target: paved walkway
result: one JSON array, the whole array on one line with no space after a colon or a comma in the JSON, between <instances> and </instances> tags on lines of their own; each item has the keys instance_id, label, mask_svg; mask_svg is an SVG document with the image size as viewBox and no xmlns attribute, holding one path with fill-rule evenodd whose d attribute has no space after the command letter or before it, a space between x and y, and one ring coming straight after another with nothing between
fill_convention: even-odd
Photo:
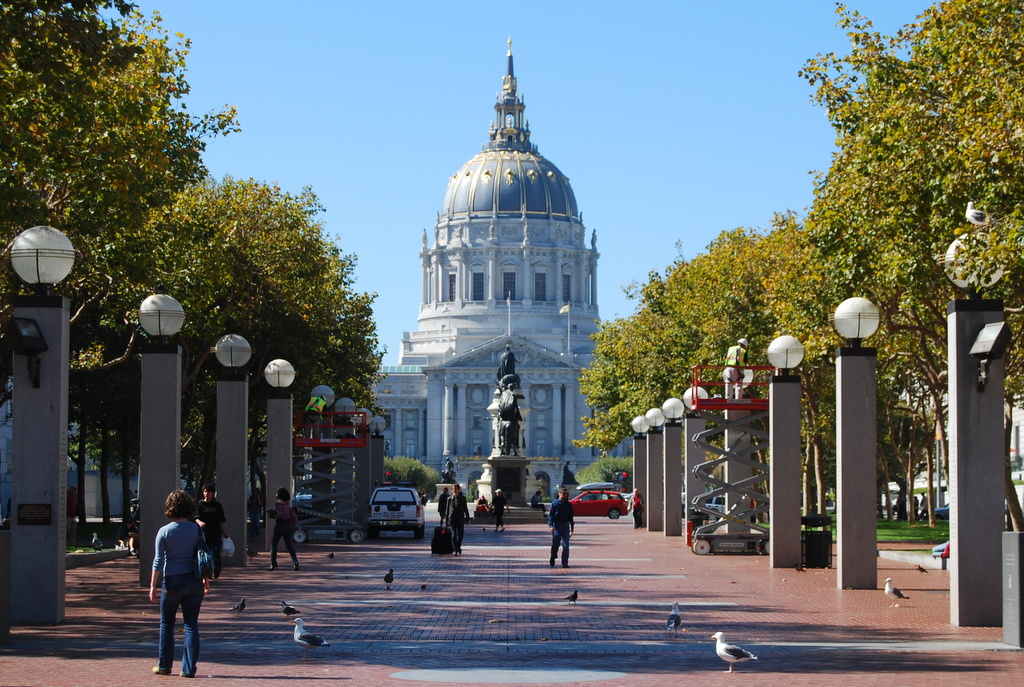
<instances>
[{"instance_id":1,"label":"paved walkway","mask_svg":"<svg viewBox=\"0 0 1024 687\"><path fill-rule=\"evenodd\" d=\"M199 677L227 685L300 684L327 685L497 684L676 685L688 678L702 684L947 686L1017 685L1024 676L1024 654L1001 643L1001 628L955 628L948 624L948 572L918 573L914 565L879 558L879 582L891 576L911 599L895 609L879 590L837 591L833 570L772 570L767 557L695 556L679 539L632 529L631 521L588 518L577 524L569 569L548 567L548 531L540 524L519 526L500 533L469 525L462 557L431 557L428 542L397 535L355 545L307 544L299 547L302 570L267 571L268 556L261 552L247 568L226 569L205 600L200 621L202 640ZM155 676L158 611L137 584L137 559L122 559L67 572L67 620L59 626L13 627L11 643L0 645L0 684L10 686L152 684L181 679ZM307 660L291 639L292 627L279 609L281 599L300 609L308 630L326 637L332 647L314 650ZM717 630L760 657L727 675L709 636ZM684 627L674 639L664 629L671 602L680 602ZM248 606L240 617L227 610L243 596ZM396 574L392 591L386 591L382 577L392 567ZM562 599L576 589L580 597L575 607Z\"/></svg>"}]
</instances>

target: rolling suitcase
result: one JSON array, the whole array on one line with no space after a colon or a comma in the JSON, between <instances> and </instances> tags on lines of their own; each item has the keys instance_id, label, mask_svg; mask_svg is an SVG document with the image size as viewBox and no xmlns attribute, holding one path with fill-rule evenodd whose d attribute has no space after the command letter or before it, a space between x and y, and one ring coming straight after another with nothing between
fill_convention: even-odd
<instances>
[{"instance_id":1,"label":"rolling suitcase","mask_svg":"<svg viewBox=\"0 0 1024 687\"><path fill-rule=\"evenodd\" d=\"M451 530L445 526L436 526L434 530L431 541L431 550L432 554L445 555L449 555L453 553L454 549Z\"/></svg>"}]
</instances>

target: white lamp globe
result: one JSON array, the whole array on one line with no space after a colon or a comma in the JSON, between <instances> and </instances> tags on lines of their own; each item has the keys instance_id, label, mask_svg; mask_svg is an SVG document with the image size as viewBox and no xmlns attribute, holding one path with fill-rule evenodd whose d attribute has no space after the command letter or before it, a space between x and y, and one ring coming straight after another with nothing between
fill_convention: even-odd
<instances>
[{"instance_id":1,"label":"white lamp globe","mask_svg":"<svg viewBox=\"0 0 1024 687\"><path fill-rule=\"evenodd\" d=\"M310 395L311 397L320 397L324 399L325 403L325 407L330 407L335 401L336 395L332 388L326 385L317 385L311 390Z\"/></svg>"},{"instance_id":2,"label":"white lamp globe","mask_svg":"<svg viewBox=\"0 0 1024 687\"><path fill-rule=\"evenodd\" d=\"M18 276L28 284L51 285L58 283L70 273L75 261L75 250L70 240L60 230L47 226L36 226L24 231L15 238L11 245L10 256L12 267Z\"/></svg>"},{"instance_id":3,"label":"white lamp globe","mask_svg":"<svg viewBox=\"0 0 1024 687\"><path fill-rule=\"evenodd\" d=\"M682 399L684 406L689 410L693 410L693 388L691 387L684 392ZM710 394L702 387L697 387L697 399L708 399Z\"/></svg>"},{"instance_id":4,"label":"white lamp globe","mask_svg":"<svg viewBox=\"0 0 1024 687\"><path fill-rule=\"evenodd\" d=\"M342 397L334 401L334 408L336 412L350 413L355 411L357 409L356 405L352 399L346 397Z\"/></svg>"},{"instance_id":5,"label":"white lamp globe","mask_svg":"<svg viewBox=\"0 0 1024 687\"><path fill-rule=\"evenodd\" d=\"M226 367L233 368L243 367L251 357L251 348L247 340L242 336L235 334L228 334L219 339L214 348L215 355L220 363Z\"/></svg>"},{"instance_id":6,"label":"white lamp globe","mask_svg":"<svg viewBox=\"0 0 1024 687\"><path fill-rule=\"evenodd\" d=\"M291 385L294 380L295 374L294 368L288 360L280 359L276 359L269 362L265 368L263 373L266 380L272 387L279 388L285 388Z\"/></svg>"},{"instance_id":7,"label":"white lamp globe","mask_svg":"<svg viewBox=\"0 0 1024 687\"><path fill-rule=\"evenodd\" d=\"M361 407L356 410L364 415L357 415L353 416L353 424L358 424L364 421L368 424L372 419L373 414L369 409L364 407Z\"/></svg>"},{"instance_id":8,"label":"white lamp globe","mask_svg":"<svg viewBox=\"0 0 1024 687\"><path fill-rule=\"evenodd\" d=\"M767 357L772 366L779 369L786 370L794 368L802 362L804 355L804 348L800 341L793 336L783 335L773 340L770 344L767 350Z\"/></svg>"},{"instance_id":9,"label":"white lamp globe","mask_svg":"<svg viewBox=\"0 0 1024 687\"><path fill-rule=\"evenodd\" d=\"M631 422L631 426L635 434L641 434L646 433L649 427L644 415L640 415L635 417Z\"/></svg>"},{"instance_id":10,"label":"white lamp globe","mask_svg":"<svg viewBox=\"0 0 1024 687\"><path fill-rule=\"evenodd\" d=\"M372 432L377 435L383 432L387 425L386 419L379 415L374 415L370 423L370 427Z\"/></svg>"},{"instance_id":11,"label":"white lamp globe","mask_svg":"<svg viewBox=\"0 0 1024 687\"><path fill-rule=\"evenodd\" d=\"M674 421L680 419L683 415L685 411L685 407L684 403L680 398L673 397L666 400L662 406L662 411L667 421Z\"/></svg>"},{"instance_id":12,"label":"white lamp globe","mask_svg":"<svg viewBox=\"0 0 1024 687\"><path fill-rule=\"evenodd\" d=\"M645 419L650 428L655 429L659 428L665 423L665 417L661 409L662 408L650 408L645 415Z\"/></svg>"},{"instance_id":13,"label":"white lamp globe","mask_svg":"<svg viewBox=\"0 0 1024 687\"><path fill-rule=\"evenodd\" d=\"M860 297L855 297L843 301L836 309L833 320L835 329L840 335L849 340L858 341L868 338L877 331L879 324L879 313L877 307L868 299Z\"/></svg>"},{"instance_id":14,"label":"white lamp globe","mask_svg":"<svg viewBox=\"0 0 1024 687\"><path fill-rule=\"evenodd\" d=\"M173 336L180 331L185 315L182 307L178 301L166 293L156 293L146 298L139 307L138 318L139 323L146 332L152 336L167 337Z\"/></svg>"},{"instance_id":15,"label":"white lamp globe","mask_svg":"<svg viewBox=\"0 0 1024 687\"><path fill-rule=\"evenodd\" d=\"M990 287L1000 280L1003 274L1002 269L996 269L990 273L980 274L976 271L969 271L964 259L967 249L962 238L957 238L949 245L942 261L943 270L951 282L957 287L965 291Z\"/></svg>"}]
</instances>

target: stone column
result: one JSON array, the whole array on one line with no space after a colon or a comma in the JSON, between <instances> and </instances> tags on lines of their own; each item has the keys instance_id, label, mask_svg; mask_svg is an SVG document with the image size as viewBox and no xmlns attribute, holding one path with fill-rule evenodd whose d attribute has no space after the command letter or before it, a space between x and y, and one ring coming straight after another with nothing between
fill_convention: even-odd
<instances>
[{"instance_id":1,"label":"stone column","mask_svg":"<svg viewBox=\"0 0 1024 687\"><path fill-rule=\"evenodd\" d=\"M444 388L443 415L442 420L443 442L443 456L447 457L451 455L452 441L452 423L453 401L453 390L451 384L445 383Z\"/></svg>"},{"instance_id":2,"label":"stone column","mask_svg":"<svg viewBox=\"0 0 1024 687\"><path fill-rule=\"evenodd\" d=\"M383 482L385 473L384 462L384 436L375 435L370 437L369 442L370 456L371 484L375 482Z\"/></svg>"},{"instance_id":3,"label":"stone column","mask_svg":"<svg viewBox=\"0 0 1024 687\"><path fill-rule=\"evenodd\" d=\"M648 472L647 463L647 434L634 434L633 439L633 472L632 470L634 488L644 491L647 487ZM645 499L648 494L641 494Z\"/></svg>"},{"instance_id":4,"label":"stone column","mask_svg":"<svg viewBox=\"0 0 1024 687\"><path fill-rule=\"evenodd\" d=\"M369 441L365 448L356 448L352 450L355 467L355 484L353 495L355 506L354 520L361 526L365 528L368 515L368 504L374 488L379 481L374 474L371 455L372 449Z\"/></svg>"},{"instance_id":5,"label":"stone column","mask_svg":"<svg viewBox=\"0 0 1024 687\"><path fill-rule=\"evenodd\" d=\"M267 490L264 507L264 511L274 509L277 489L284 487L294 497L293 429L294 423L293 397L287 389L272 388L268 395L267 408ZM268 552L273 532L274 520L267 518L264 536Z\"/></svg>"},{"instance_id":6,"label":"stone column","mask_svg":"<svg viewBox=\"0 0 1024 687\"><path fill-rule=\"evenodd\" d=\"M682 523L684 515L682 504L682 434L683 428L681 420L667 420L664 429L663 473L664 477L664 536L681 536L683 531Z\"/></svg>"},{"instance_id":7,"label":"stone column","mask_svg":"<svg viewBox=\"0 0 1024 687\"><path fill-rule=\"evenodd\" d=\"M769 418L770 476L771 494L769 508L770 523L770 556L772 568L792 568L801 563L802 558L801 545L801 433L800 378L795 375L776 375L771 378L769 390Z\"/></svg>"},{"instance_id":8,"label":"stone column","mask_svg":"<svg viewBox=\"0 0 1024 687\"><path fill-rule=\"evenodd\" d=\"M646 498L646 524L649 532L662 532L664 528L664 505L665 501L664 468L664 436L661 428L649 428L647 435L647 468L646 493L641 495Z\"/></svg>"},{"instance_id":9,"label":"stone column","mask_svg":"<svg viewBox=\"0 0 1024 687\"><path fill-rule=\"evenodd\" d=\"M11 460L11 544L10 619L13 624L57 624L65 620L66 521L69 346L69 301L61 296L15 296L13 317L34 319L49 349L34 356L13 354L13 418ZM30 368L39 376L34 384Z\"/></svg>"},{"instance_id":10,"label":"stone column","mask_svg":"<svg viewBox=\"0 0 1024 687\"><path fill-rule=\"evenodd\" d=\"M876 350L871 348L847 347L836 350L837 440L837 589L876 589L877 583L876 476L877 472L876 369Z\"/></svg>"},{"instance_id":11,"label":"stone column","mask_svg":"<svg viewBox=\"0 0 1024 687\"><path fill-rule=\"evenodd\" d=\"M979 389L979 360L969 354L976 338L986 324L1000 322L1004 320L1002 300L953 300L947 308L948 336L950 515L950 623L956 626L1000 626L1002 622L1001 538L1004 527L1004 430L1003 426L1004 366L1002 359L991 361L984 390Z\"/></svg>"},{"instance_id":12,"label":"stone column","mask_svg":"<svg viewBox=\"0 0 1024 687\"><path fill-rule=\"evenodd\" d=\"M150 345L143 348L141 367L139 505L139 586L149 588L153 561L155 554L155 538L158 530L169 522L164 514L164 505L167 497L173 490L181 488L180 458L181 404L181 373L182 369L181 348L176 345Z\"/></svg>"},{"instance_id":13,"label":"stone column","mask_svg":"<svg viewBox=\"0 0 1024 687\"><path fill-rule=\"evenodd\" d=\"M248 410L248 387L247 376L241 368L225 368L217 385L217 431L216 454L217 465L216 476L217 499L222 505L226 520L224 527L236 544L235 556L228 557L221 555L222 567L242 567L246 566L245 542L246 500L248 464L247 456Z\"/></svg>"},{"instance_id":14,"label":"stone column","mask_svg":"<svg viewBox=\"0 0 1024 687\"><path fill-rule=\"evenodd\" d=\"M705 461L705 450L696 445L692 439L707 428L704 418L690 411L685 417L683 426L685 453L684 479L686 502L686 510L683 515L688 518L692 507L693 499L704 492L704 483L694 475L693 470Z\"/></svg>"}]
</instances>

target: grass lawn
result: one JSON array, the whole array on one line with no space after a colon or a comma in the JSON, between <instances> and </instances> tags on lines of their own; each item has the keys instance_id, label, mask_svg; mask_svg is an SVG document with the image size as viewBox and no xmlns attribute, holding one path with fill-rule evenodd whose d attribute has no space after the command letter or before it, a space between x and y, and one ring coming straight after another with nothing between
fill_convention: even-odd
<instances>
[{"instance_id":1,"label":"grass lawn","mask_svg":"<svg viewBox=\"0 0 1024 687\"><path fill-rule=\"evenodd\" d=\"M949 540L949 521L937 521L935 528L928 527L928 522L910 524L906 522L896 522L882 519L877 521L877 537L879 541L919 541L923 543L932 542L936 544Z\"/></svg>"}]
</instances>

